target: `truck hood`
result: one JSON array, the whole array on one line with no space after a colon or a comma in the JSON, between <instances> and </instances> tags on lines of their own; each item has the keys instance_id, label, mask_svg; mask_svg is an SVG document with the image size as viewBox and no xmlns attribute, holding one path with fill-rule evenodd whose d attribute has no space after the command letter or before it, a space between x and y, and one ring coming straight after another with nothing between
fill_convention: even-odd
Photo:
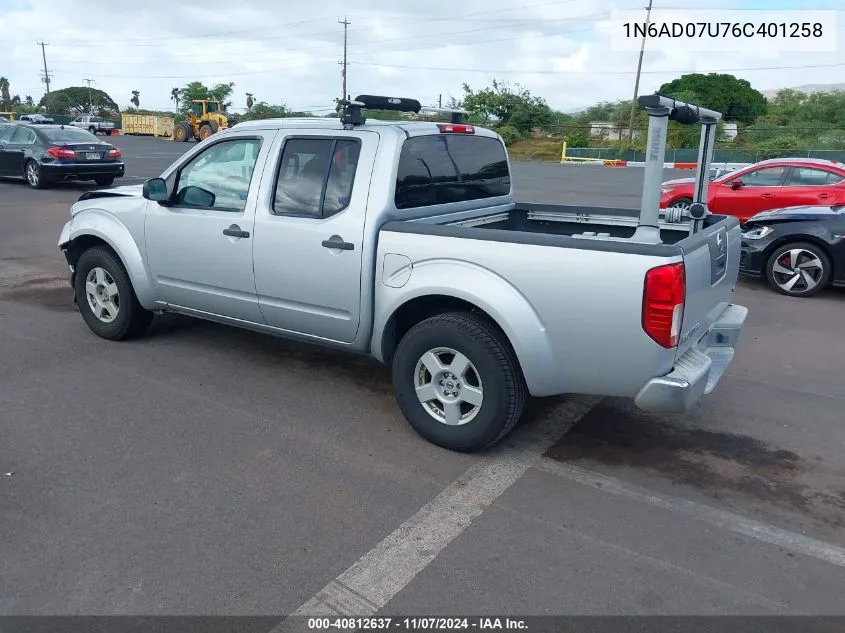
<instances>
[{"instance_id":1,"label":"truck hood","mask_svg":"<svg viewBox=\"0 0 845 633\"><path fill-rule=\"evenodd\" d=\"M809 206L794 206L771 210L759 213L755 215L748 220L747 224L760 224L795 221L824 220L845 213L845 207L841 206Z\"/></svg>"},{"instance_id":2,"label":"truck hood","mask_svg":"<svg viewBox=\"0 0 845 633\"><path fill-rule=\"evenodd\" d=\"M126 185L112 188L88 191L84 193L80 196L79 201L82 201L108 197L141 197L143 188L143 185Z\"/></svg>"}]
</instances>

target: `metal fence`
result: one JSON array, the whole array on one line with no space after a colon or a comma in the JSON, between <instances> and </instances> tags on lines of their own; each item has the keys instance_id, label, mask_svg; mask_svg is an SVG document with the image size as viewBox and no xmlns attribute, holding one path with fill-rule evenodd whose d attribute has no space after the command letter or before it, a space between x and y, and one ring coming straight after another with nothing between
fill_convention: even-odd
<instances>
[{"instance_id":1,"label":"metal fence","mask_svg":"<svg viewBox=\"0 0 845 633\"><path fill-rule=\"evenodd\" d=\"M793 149L753 150L737 150L717 149L714 153L713 162L744 163L752 163L771 158L799 157L820 158L845 162L845 150L797 150ZM645 152L612 148L574 148L567 146L566 151L566 156L576 158L617 159L635 162L645 160ZM680 163L697 161L698 149L666 149L665 162L675 162Z\"/></svg>"}]
</instances>

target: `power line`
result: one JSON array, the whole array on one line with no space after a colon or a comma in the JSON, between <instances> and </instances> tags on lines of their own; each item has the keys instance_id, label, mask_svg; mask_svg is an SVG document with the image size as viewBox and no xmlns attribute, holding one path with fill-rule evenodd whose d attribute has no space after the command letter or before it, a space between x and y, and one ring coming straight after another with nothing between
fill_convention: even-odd
<instances>
[{"instance_id":1,"label":"power line","mask_svg":"<svg viewBox=\"0 0 845 633\"><path fill-rule=\"evenodd\" d=\"M538 71L519 69L475 69L452 67L437 67L417 66L355 61L356 65L372 67L379 67L448 72L460 72L494 74L506 74L510 73L527 74L576 75L634 75L636 71L602 71L536 70ZM645 71L640 74L681 74L694 72L700 74L726 72L777 70L837 67L845 66L845 63L833 63L829 64L818 64L787 66L752 67L738 68L728 68L705 70L673 69Z\"/></svg>"},{"instance_id":2,"label":"power line","mask_svg":"<svg viewBox=\"0 0 845 633\"><path fill-rule=\"evenodd\" d=\"M121 45L138 46L157 46L166 41L183 41L187 39L197 39L216 36L257 31L265 33L269 30L273 30L310 23L319 22L329 18L317 18L308 20L290 23L285 23L267 27L253 27L235 30L157 38L140 38L133 40L128 40L115 38L110 40L99 38L96 43L89 40L63 40L60 45L66 43L71 44L75 47L85 46L95 47L114 46L113 42L118 40ZM469 13L446 15L435 17L411 20L391 25L393 26L418 25L424 23L446 21L521 10L582 2L582 0L554 0L545 2ZM335 31L324 31L305 36L331 35ZM351 32L364 31L370 31L372 27L362 27L355 29L350 29ZM288 34L276 37L268 38L261 38L261 40L289 38ZM547 22L549 18L535 18L534 21ZM512 18L499 18L504 21Z\"/></svg>"}]
</instances>

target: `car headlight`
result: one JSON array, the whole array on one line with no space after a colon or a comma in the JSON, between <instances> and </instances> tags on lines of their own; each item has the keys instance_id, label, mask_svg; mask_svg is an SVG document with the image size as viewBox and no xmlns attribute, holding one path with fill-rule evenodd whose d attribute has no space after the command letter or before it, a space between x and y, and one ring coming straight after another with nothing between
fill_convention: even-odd
<instances>
[{"instance_id":1,"label":"car headlight","mask_svg":"<svg viewBox=\"0 0 845 633\"><path fill-rule=\"evenodd\" d=\"M775 230L768 226L763 226L761 227L756 227L746 232L742 233L741 238L749 240L761 239L769 235Z\"/></svg>"},{"instance_id":2,"label":"car headlight","mask_svg":"<svg viewBox=\"0 0 845 633\"><path fill-rule=\"evenodd\" d=\"M660 190L661 195L665 194L671 191L673 189L670 187L662 187Z\"/></svg>"}]
</instances>

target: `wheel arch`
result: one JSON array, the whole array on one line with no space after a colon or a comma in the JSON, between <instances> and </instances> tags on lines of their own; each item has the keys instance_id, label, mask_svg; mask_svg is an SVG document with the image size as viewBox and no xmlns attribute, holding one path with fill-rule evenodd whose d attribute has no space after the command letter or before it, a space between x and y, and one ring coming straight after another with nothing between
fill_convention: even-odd
<instances>
[{"instance_id":1,"label":"wheel arch","mask_svg":"<svg viewBox=\"0 0 845 633\"><path fill-rule=\"evenodd\" d=\"M402 288L384 290L393 294L385 307L377 309L371 349L372 355L383 362L390 363L403 333L424 319L444 312L467 311L479 315L500 330L513 351L531 394L541 396L559 393L560 378L559 373L560 365L556 361L548 336L547 329L529 301L512 285L491 271L463 262L457 275L454 265L458 262L430 262L428 266L415 266L409 282ZM461 279L460 285L443 287L442 279Z\"/></svg>"},{"instance_id":2,"label":"wheel arch","mask_svg":"<svg viewBox=\"0 0 845 633\"><path fill-rule=\"evenodd\" d=\"M77 215L73 221L73 226L59 245L73 271L71 275L71 284L80 257L85 251L97 246L104 246L110 249L125 268L139 303L146 309L153 310L156 306L156 297L151 279L144 264L142 256L138 247L128 230L111 215L105 212L96 210L88 210Z\"/></svg>"},{"instance_id":3,"label":"wheel arch","mask_svg":"<svg viewBox=\"0 0 845 633\"><path fill-rule=\"evenodd\" d=\"M768 271L766 269L768 262L775 250L790 243L808 243L819 247L826 256L832 268L831 280L834 278L836 273L841 271L833 269L836 265L835 259L829 245L823 239L816 236L803 234L784 236L779 238L767 246L763 253L761 268L761 273L764 277Z\"/></svg>"}]
</instances>

